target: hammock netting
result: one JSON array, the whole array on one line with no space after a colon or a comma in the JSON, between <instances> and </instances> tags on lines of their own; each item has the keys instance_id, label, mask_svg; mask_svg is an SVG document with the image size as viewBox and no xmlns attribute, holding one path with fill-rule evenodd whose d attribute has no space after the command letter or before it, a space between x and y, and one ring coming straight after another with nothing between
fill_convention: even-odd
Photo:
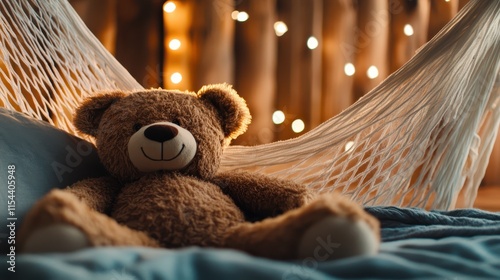
<instances>
[{"instance_id":1,"label":"hammock netting","mask_svg":"<svg viewBox=\"0 0 500 280\"><path fill-rule=\"evenodd\" d=\"M304 183L318 192L339 192L365 205L387 205L412 206L439 209L455 208L459 192L465 196L464 207L472 207L495 140L500 118L499 98L500 92L500 1L470 1L468 5L408 62L348 109L298 138L251 147L231 146L226 150L221 166L223 170L239 169L266 173ZM2 0L0 4L0 105L48 122L71 133L76 133L70 121L72 112L83 98L100 91L118 89L126 91L143 89L89 31L66 0Z\"/></svg>"}]
</instances>

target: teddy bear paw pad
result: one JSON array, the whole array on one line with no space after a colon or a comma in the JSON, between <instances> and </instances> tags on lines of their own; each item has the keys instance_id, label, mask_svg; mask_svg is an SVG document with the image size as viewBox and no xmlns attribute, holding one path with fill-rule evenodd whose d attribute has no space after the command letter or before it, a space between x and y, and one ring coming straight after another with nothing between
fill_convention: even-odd
<instances>
[{"instance_id":1,"label":"teddy bear paw pad","mask_svg":"<svg viewBox=\"0 0 500 280\"><path fill-rule=\"evenodd\" d=\"M23 253L35 253L58 252L69 252L84 248L89 246L87 238L81 230L69 225L57 224L35 230L28 238L23 247Z\"/></svg>"},{"instance_id":2,"label":"teddy bear paw pad","mask_svg":"<svg viewBox=\"0 0 500 280\"><path fill-rule=\"evenodd\" d=\"M378 243L374 234L366 222L360 221L356 221L343 217L327 217L317 222L305 231L298 245L297 257L300 259L311 258L317 261L324 261L344 258L356 256L371 255L376 254Z\"/></svg>"}]
</instances>

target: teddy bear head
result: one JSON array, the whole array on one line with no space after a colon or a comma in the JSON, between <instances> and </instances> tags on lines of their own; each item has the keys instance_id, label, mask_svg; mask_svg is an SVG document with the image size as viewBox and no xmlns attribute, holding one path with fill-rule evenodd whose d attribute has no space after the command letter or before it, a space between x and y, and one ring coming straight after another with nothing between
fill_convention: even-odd
<instances>
[{"instance_id":1,"label":"teddy bear head","mask_svg":"<svg viewBox=\"0 0 500 280\"><path fill-rule=\"evenodd\" d=\"M218 169L223 150L232 140L245 131L250 121L249 110L244 100L227 84L205 86L196 93L157 89L136 91L127 94L121 91L102 93L86 99L76 111L74 118L75 127L81 132L95 138L97 150L102 163L112 175L124 181L135 180L151 172L176 172L209 179Z\"/></svg>"}]
</instances>

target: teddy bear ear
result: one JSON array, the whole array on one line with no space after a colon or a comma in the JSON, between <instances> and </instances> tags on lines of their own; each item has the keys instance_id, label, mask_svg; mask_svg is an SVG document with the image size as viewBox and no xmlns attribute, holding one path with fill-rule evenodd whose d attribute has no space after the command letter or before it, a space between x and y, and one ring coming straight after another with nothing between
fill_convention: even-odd
<instances>
[{"instance_id":1,"label":"teddy bear ear","mask_svg":"<svg viewBox=\"0 0 500 280\"><path fill-rule=\"evenodd\" d=\"M73 121L76 128L81 132L94 137L97 135L97 130L102 117L105 111L115 102L126 95L122 92L110 92L108 93L102 93L88 98L84 100L80 106L76 109Z\"/></svg>"},{"instance_id":2,"label":"teddy bear ear","mask_svg":"<svg viewBox=\"0 0 500 280\"><path fill-rule=\"evenodd\" d=\"M200 99L209 102L214 107L215 107L219 115L221 124L225 137L233 139L245 132L251 120L250 112L244 99L240 97L232 87L231 85L225 84L215 84L202 87L197 94Z\"/></svg>"}]
</instances>

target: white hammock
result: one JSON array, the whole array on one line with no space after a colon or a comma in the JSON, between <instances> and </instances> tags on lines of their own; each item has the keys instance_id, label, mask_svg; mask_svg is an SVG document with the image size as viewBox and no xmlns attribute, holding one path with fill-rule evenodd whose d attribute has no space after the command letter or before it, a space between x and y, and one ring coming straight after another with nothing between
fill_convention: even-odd
<instances>
[{"instance_id":1,"label":"white hammock","mask_svg":"<svg viewBox=\"0 0 500 280\"><path fill-rule=\"evenodd\" d=\"M472 206L480 181L484 174L499 125L500 41L500 1L471 1L441 32L419 51L408 63L348 109L299 138L253 147L232 146L225 153L221 168L254 170L302 182L319 191L339 191L366 205L401 205L449 209L454 208L460 190L465 190L466 207ZM70 118L71 114L82 98L97 91L113 89L134 90L142 88L88 30L68 3L63 0L1 0L0 5L0 90L0 105L47 121L70 132L74 132Z\"/></svg>"}]
</instances>

